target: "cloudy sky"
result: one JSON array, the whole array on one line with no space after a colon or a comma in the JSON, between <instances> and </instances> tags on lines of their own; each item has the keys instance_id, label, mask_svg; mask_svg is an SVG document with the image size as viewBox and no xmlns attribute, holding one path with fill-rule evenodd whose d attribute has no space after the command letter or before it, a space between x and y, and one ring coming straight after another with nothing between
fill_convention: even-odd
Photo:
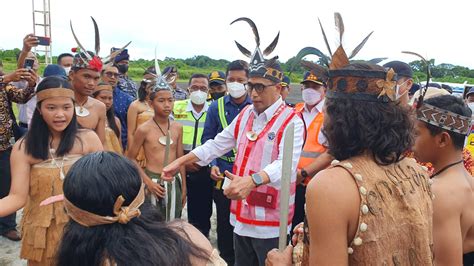
<instances>
[{"instance_id":1,"label":"cloudy sky","mask_svg":"<svg viewBox=\"0 0 474 266\"><path fill-rule=\"evenodd\" d=\"M188 58L197 55L206 55L212 58L232 60L245 58L237 49L233 41L237 40L251 51L256 47L249 25L243 22L229 25L231 21L242 16L252 18L257 25L260 33L262 50L266 47L280 30L280 41L274 52L284 61L293 56L304 46L314 46L326 51L317 18L321 19L334 52L338 41L334 25L333 12L341 12L345 25L345 33L343 44L346 50L351 51L372 29L374 33L356 59L367 59L378 57L387 57L408 62L416 59L411 56L399 54L403 50L415 51L428 58L436 58L436 64L449 63L474 68L474 36L471 31L474 21L471 1L466 0L434 1L417 0L377 1L330 0L326 1L316 0L267 1L261 0L218 1L214 0L167 1L137 0L51 0L53 55L68 51L76 45L68 26L71 19L77 35L87 49L93 49L94 32L90 16L94 17L98 23L101 35L101 55L105 57L111 46L120 46L131 40L129 51L132 59L153 59L154 46L158 46L158 57ZM23 36L33 31L31 0L2 0L2 16L2 30L0 44L1 49L21 48ZM34 0L39 4L43 0Z\"/></svg>"}]
</instances>

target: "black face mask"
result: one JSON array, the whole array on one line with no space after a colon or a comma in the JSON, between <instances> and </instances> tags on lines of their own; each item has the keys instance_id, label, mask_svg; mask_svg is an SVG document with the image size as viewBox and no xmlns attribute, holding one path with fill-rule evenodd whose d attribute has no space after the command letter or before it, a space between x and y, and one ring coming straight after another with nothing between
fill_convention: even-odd
<instances>
[{"instance_id":1,"label":"black face mask","mask_svg":"<svg viewBox=\"0 0 474 266\"><path fill-rule=\"evenodd\" d=\"M128 68L129 68L128 64L119 64L121 65L117 65L117 67L118 71L122 74L124 74L128 72Z\"/></svg>"},{"instance_id":2,"label":"black face mask","mask_svg":"<svg viewBox=\"0 0 474 266\"><path fill-rule=\"evenodd\" d=\"M211 93L211 98L214 100L216 100L224 96L225 96L225 92L213 92L215 93Z\"/></svg>"}]
</instances>

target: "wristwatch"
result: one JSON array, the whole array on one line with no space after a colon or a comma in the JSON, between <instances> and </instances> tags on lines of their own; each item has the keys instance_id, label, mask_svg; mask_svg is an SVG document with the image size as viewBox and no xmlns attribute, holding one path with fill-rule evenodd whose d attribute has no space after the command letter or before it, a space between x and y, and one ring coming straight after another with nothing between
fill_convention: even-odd
<instances>
[{"instance_id":1,"label":"wristwatch","mask_svg":"<svg viewBox=\"0 0 474 266\"><path fill-rule=\"evenodd\" d=\"M302 168L300 171L301 172L301 176L306 179L309 175L308 174L305 169Z\"/></svg>"},{"instance_id":2,"label":"wristwatch","mask_svg":"<svg viewBox=\"0 0 474 266\"><path fill-rule=\"evenodd\" d=\"M256 173L255 173L251 175L251 177L256 186L257 187L258 187L263 184L263 178L260 174Z\"/></svg>"}]
</instances>

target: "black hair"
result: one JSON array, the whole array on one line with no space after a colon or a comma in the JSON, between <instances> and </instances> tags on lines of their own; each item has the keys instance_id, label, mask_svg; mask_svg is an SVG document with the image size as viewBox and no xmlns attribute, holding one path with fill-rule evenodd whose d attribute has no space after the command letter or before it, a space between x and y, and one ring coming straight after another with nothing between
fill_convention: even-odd
<instances>
[{"instance_id":1,"label":"black hair","mask_svg":"<svg viewBox=\"0 0 474 266\"><path fill-rule=\"evenodd\" d=\"M424 102L433 106L467 117L471 117L472 113L471 108L467 107L462 99L452 95L443 95L424 100ZM456 149L463 149L466 136L462 134L447 130L425 122L425 124L431 135L434 136L442 132L446 132L449 134Z\"/></svg>"},{"instance_id":2,"label":"black hair","mask_svg":"<svg viewBox=\"0 0 474 266\"><path fill-rule=\"evenodd\" d=\"M329 143L328 152L338 160L344 160L364 153L365 152L370 152L376 163L383 165L391 164L401 160L403 153L412 146L413 140L411 132L413 132L413 122L409 115L409 109L398 102L361 101L349 98L340 99L326 98L326 109L327 119L325 118L323 131L326 136ZM353 64L348 67L352 69L377 70L384 70L380 66L365 64Z\"/></svg>"},{"instance_id":3,"label":"black hair","mask_svg":"<svg viewBox=\"0 0 474 266\"><path fill-rule=\"evenodd\" d=\"M116 123L115 116L114 108L114 104L112 103L111 107L106 112L106 116L109 127L113 130L117 137L120 138L120 131ZM91 95L95 98L100 94L101 90L97 90ZM99 86L104 85L111 86L110 84L102 82L101 82L97 85Z\"/></svg>"},{"instance_id":4,"label":"black hair","mask_svg":"<svg viewBox=\"0 0 474 266\"><path fill-rule=\"evenodd\" d=\"M208 80L208 76L204 74L198 73L193 74L189 79L188 84L189 85L190 85L193 79L198 78L206 78L204 79Z\"/></svg>"},{"instance_id":5,"label":"black hair","mask_svg":"<svg viewBox=\"0 0 474 266\"><path fill-rule=\"evenodd\" d=\"M137 95L138 93L138 99L140 102L144 102L146 98L147 94L147 89L149 86L150 82L149 82L142 80L138 89Z\"/></svg>"},{"instance_id":6,"label":"black hair","mask_svg":"<svg viewBox=\"0 0 474 266\"><path fill-rule=\"evenodd\" d=\"M249 68L248 63L242 60L236 60L229 63L226 70L226 76L228 75L229 71L241 70L245 71L247 78L249 74Z\"/></svg>"},{"instance_id":7,"label":"black hair","mask_svg":"<svg viewBox=\"0 0 474 266\"><path fill-rule=\"evenodd\" d=\"M156 75L156 71L155 66L150 66L144 71L143 75L151 74Z\"/></svg>"},{"instance_id":8,"label":"black hair","mask_svg":"<svg viewBox=\"0 0 474 266\"><path fill-rule=\"evenodd\" d=\"M50 146L49 146L51 134L47 124L42 117L39 111L41 107L42 102L38 102L37 107L34 112L29 129L24 139L26 152L28 154L35 158L44 160L48 159ZM78 126L75 111L69 124L62 133L60 142L56 151L56 156L61 157L67 154L72 150L78 131ZM51 76L43 79L37 86L37 93L44 90L52 88L59 88L72 89L71 84L66 80L60 77L55 76Z\"/></svg>"},{"instance_id":9,"label":"black hair","mask_svg":"<svg viewBox=\"0 0 474 266\"><path fill-rule=\"evenodd\" d=\"M68 53L64 53L60 54L57 58L57 64L60 65L61 63L62 58L66 57L70 57L74 58L74 56L72 54Z\"/></svg>"},{"instance_id":10,"label":"black hair","mask_svg":"<svg viewBox=\"0 0 474 266\"><path fill-rule=\"evenodd\" d=\"M107 70L105 69L109 67L113 67L117 68L117 66L113 65L112 65L105 67L104 65L103 69L102 67L101 74L104 74L105 70Z\"/></svg>"},{"instance_id":11,"label":"black hair","mask_svg":"<svg viewBox=\"0 0 474 266\"><path fill-rule=\"evenodd\" d=\"M88 265L103 265L105 260L117 265L191 265L190 257L206 260L209 260L209 253L195 245L185 232L181 234L177 232L178 229L172 229L163 219L157 208L152 205L149 200L145 200L144 204L139 207L141 215L132 219L126 224L115 223L88 227L83 226L71 219L66 225L56 256L57 265L63 266ZM97 152L86 155L77 161L70 169L64 181L63 187L64 195L72 204L81 209L102 216L115 216L113 210L116 199L121 195L125 198L124 206L128 206L138 194L142 183L138 170L134 164L124 157L112 152Z\"/></svg>"}]
</instances>

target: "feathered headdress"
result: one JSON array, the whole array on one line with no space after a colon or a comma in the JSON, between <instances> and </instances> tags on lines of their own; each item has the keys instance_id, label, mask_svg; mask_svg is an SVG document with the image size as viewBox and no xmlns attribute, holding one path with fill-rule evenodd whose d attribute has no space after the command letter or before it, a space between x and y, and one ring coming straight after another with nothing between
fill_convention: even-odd
<instances>
[{"instance_id":1,"label":"feathered headdress","mask_svg":"<svg viewBox=\"0 0 474 266\"><path fill-rule=\"evenodd\" d=\"M100 47L100 36L98 26L94 18L91 17L94 25L95 35L95 55L93 52L86 50L77 37L75 33L72 25L72 21L70 21L70 27L74 38L76 42L78 47L72 49L72 52L76 53L74 57L73 64L72 68L86 68L91 69L97 71L101 71L103 67L111 66L114 62L114 58L122 52L131 42L131 41L127 43L124 47L113 52L108 56L102 59L99 57Z\"/></svg>"},{"instance_id":2,"label":"feathered headdress","mask_svg":"<svg viewBox=\"0 0 474 266\"><path fill-rule=\"evenodd\" d=\"M153 75L154 79L152 81L151 93L157 92L161 90L167 90L172 91L172 89L170 85L169 84L174 82L175 78L176 80L176 75L172 72L174 68L169 68L167 72L162 74L160 68L157 57L157 49L155 46L155 72L157 73L149 72L147 73Z\"/></svg>"},{"instance_id":3,"label":"feathered headdress","mask_svg":"<svg viewBox=\"0 0 474 266\"><path fill-rule=\"evenodd\" d=\"M423 121L427 123L441 128L447 130L464 135L470 134L471 124L471 117L463 116L444 109L425 103L424 100L429 87L428 85L431 77L430 66L429 61L424 58L424 57L417 53L406 51L401 52L419 57L425 64L427 68L426 72L427 78L426 85L420 88L420 93L416 103L416 112L418 120Z\"/></svg>"},{"instance_id":4,"label":"feathered headdress","mask_svg":"<svg viewBox=\"0 0 474 266\"><path fill-rule=\"evenodd\" d=\"M305 56L310 54L318 56L322 64L329 68L328 75L328 88L327 97L332 98L348 98L365 101L379 101L386 102L396 100L396 74L391 68L387 71L355 69L344 69L351 63L350 60L356 56L363 47L373 32L371 32L364 38L360 44L356 46L348 57L342 45L343 36L345 28L342 17L339 13L334 13L335 25L339 35L339 46L333 54L332 52L323 27L321 21L318 19L324 40L331 57L326 55L316 48L312 47L305 47L297 54L296 58L300 60ZM375 58L366 63L376 64L386 58Z\"/></svg>"},{"instance_id":5,"label":"feathered headdress","mask_svg":"<svg viewBox=\"0 0 474 266\"><path fill-rule=\"evenodd\" d=\"M280 83L283 77L283 73L280 65L277 60L279 56L276 56L270 59L265 59L264 56L267 56L272 53L276 46L278 42L279 37L279 33L266 49L262 52L260 48L260 38L257 27L254 22L250 18L242 17L237 19L230 23L231 25L238 21L243 21L248 23L252 29L254 34L256 43L256 47L253 53L252 53L247 49L239 43L235 41L237 48L246 56L250 58L249 71L249 77L262 77L270 80L276 83Z\"/></svg>"}]
</instances>

